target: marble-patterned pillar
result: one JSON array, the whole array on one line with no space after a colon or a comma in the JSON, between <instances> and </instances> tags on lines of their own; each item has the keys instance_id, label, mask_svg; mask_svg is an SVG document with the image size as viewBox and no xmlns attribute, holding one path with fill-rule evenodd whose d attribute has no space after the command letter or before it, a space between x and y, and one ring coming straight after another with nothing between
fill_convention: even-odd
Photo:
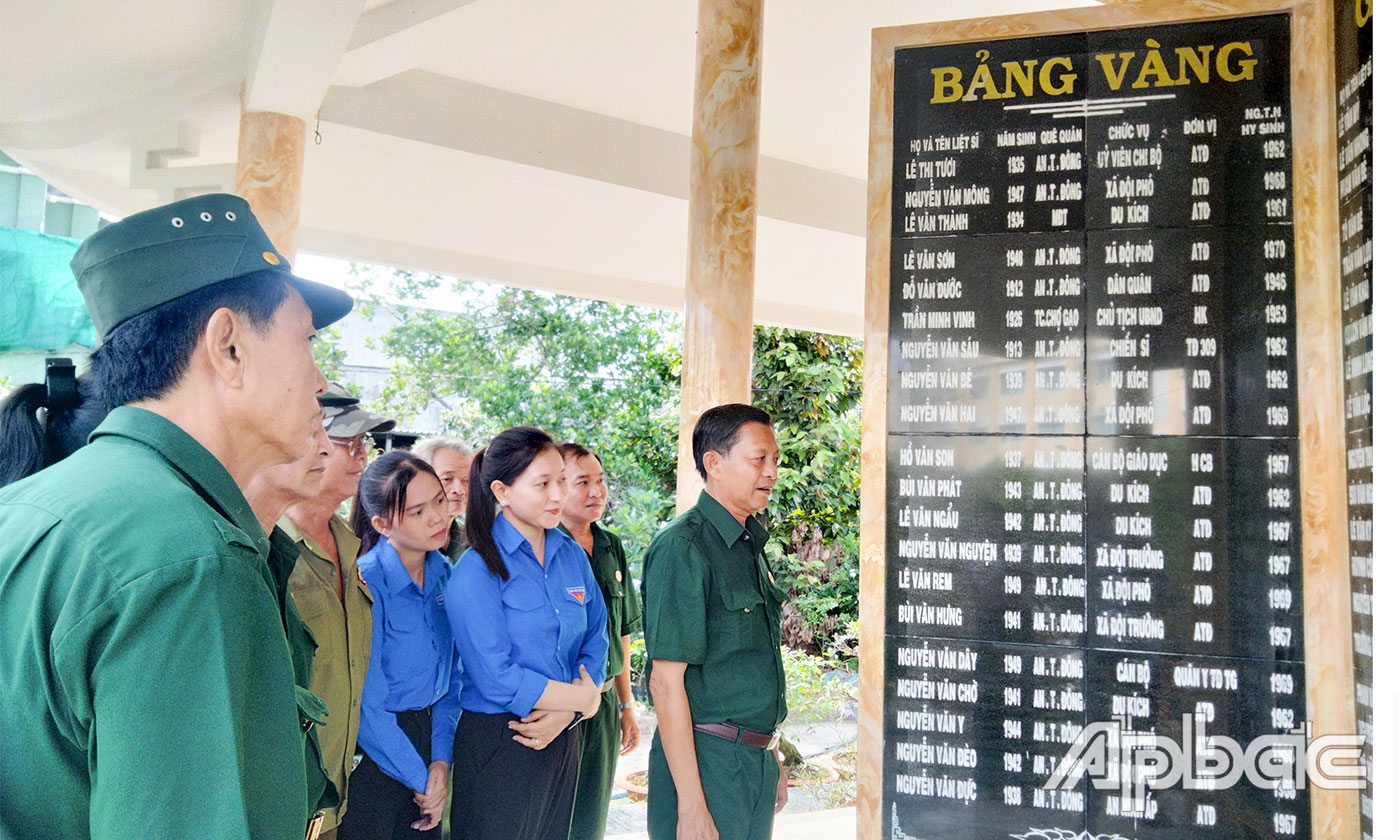
<instances>
[{"instance_id":1,"label":"marble-patterned pillar","mask_svg":"<svg viewBox=\"0 0 1400 840\"><path fill-rule=\"evenodd\" d=\"M1346 465L1346 429L1343 407L1342 321L1338 286L1341 275L1334 68L1334 6L1331 0L1294 0L1292 19L1292 94L1294 235L1297 332L1299 469L1302 525L1302 575L1308 719L1312 737L1356 733L1355 676L1353 661L1351 581ZM1312 838L1360 838L1361 834L1359 791L1310 786Z\"/></svg>"},{"instance_id":2,"label":"marble-patterned pillar","mask_svg":"<svg viewBox=\"0 0 1400 840\"><path fill-rule=\"evenodd\" d=\"M245 112L241 115L235 185L235 193L247 201L279 252L290 260L295 260L307 123L300 118L276 112Z\"/></svg>"},{"instance_id":3,"label":"marble-patterned pillar","mask_svg":"<svg viewBox=\"0 0 1400 840\"><path fill-rule=\"evenodd\" d=\"M700 413L717 404L750 401L756 211L762 19L763 0L700 0L699 9L691 159L688 258L680 416L681 423L677 486L677 510L685 510L697 499L702 486L691 452L691 431Z\"/></svg>"}]
</instances>

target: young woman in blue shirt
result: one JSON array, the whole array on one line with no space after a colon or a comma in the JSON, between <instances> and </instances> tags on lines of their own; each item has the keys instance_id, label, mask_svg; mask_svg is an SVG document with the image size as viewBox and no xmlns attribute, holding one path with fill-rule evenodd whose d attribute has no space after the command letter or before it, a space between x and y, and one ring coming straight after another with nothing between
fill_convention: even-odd
<instances>
[{"instance_id":1,"label":"young woman in blue shirt","mask_svg":"<svg viewBox=\"0 0 1400 840\"><path fill-rule=\"evenodd\" d=\"M558 530L565 493L564 461L553 439L538 429L517 426L500 433L474 458L470 469L465 537L470 549L459 559L446 592L447 613L465 674L461 700L463 709L454 749L452 824L454 835L495 840L565 840L568 835L579 763L578 721L597 712L607 656L606 611L586 553Z\"/></svg>"},{"instance_id":2,"label":"young woman in blue shirt","mask_svg":"<svg viewBox=\"0 0 1400 840\"><path fill-rule=\"evenodd\" d=\"M373 634L361 705L358 746L365 757L349 779L348 809L336 835L342 840L400 840L441 837L440 821L447 796L452 747L459 713L458 695L460 687L451 634L444 607L444 591L451 567L437 548L443 544L449 523L446 495L428 463L400 450L376 458L364 471L352 510L352 524L361 541L360 574L373 596Z\"/></svg>"}]
</instances>

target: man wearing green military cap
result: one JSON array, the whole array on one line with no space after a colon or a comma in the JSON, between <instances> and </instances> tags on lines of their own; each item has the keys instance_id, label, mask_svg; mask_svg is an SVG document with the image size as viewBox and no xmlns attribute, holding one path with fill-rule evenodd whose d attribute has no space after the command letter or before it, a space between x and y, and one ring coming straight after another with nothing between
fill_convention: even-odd
<instances>
[{"instance_id":1,"label":"man wearing green military cap","mask_svg":"<svg viewBox=\"0 0 1400 840\"><path fill-rule=\"evenodd\" d=\"M311 674L311 689L328 707L327 723L321 732L320 744L328 776L346 798L324 813L320 837L334 838L348 805L348 779L354 767L361 698L373 632L372 599L355 563L361 542L336 509L356 492L372 444L368 435L392 430L396 421L366 411L344 387L332 382L320 399L325 411L323 425L332 446L316 492L288 508L278 524L299 553L289 581L290 594L319 643Z\"/></svg>"},{"instance_id":2,"label":"man wearing green military cap","mask_svg":"<svg viewBox=\"0 0 1400 840\"><path fill-rule=\"evenodd\" d=\"M101 338L88 375L114 409L93 434L90 444L57 464L0 491L0 727L0 838L294 838L306 834L308 785L291 658L268 556L269 540L239 489L264 467L296 460L308 450L322 411L315 397L327 387L310 354L314 330L345 316L353 302L342 292L295 278L241 198L211 194L139 213L94 233L73 258L73 269Z\"/></svg>"},{"instance_id":3,"label":"man wearing green military cap","mask_svg":"<svg viewBox=\"0 0 1400 840\"><path fill-rule=\"evenodd\" d=\"M768 840L772 835L774 813L786 803L786 785L776 753L776 728L786 716L785 681L780 649L779 625L785 592L776 585L762 550L769 533L754 515L766 507L776 482L779 451L768 414L751 405L731 404L708 409L696 422L692 443L695 463L706 485L697 503L659 533L645 554L642 575L643 621L648 657L646 674L657 716L657 733L649 759L648 829L651 840Z\"/></svg>"}]
</instances>

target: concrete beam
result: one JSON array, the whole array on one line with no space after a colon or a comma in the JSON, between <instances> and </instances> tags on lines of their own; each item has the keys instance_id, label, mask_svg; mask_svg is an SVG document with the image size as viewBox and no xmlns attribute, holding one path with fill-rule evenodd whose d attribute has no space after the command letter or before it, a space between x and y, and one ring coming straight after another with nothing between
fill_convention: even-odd
<instances>
[{"instance_id":1,"label":"concrete beam","mask_svg":"<svg viewBox=\"0 0 1400 840\"><path fill-rule=\"evenodd\" d=\"M325 121L687 200L689 195L690 138L686 135L419 70L411 70L363 88L332 86L321 112ZM864 236L864 181L768 156L759 158L757 211L763 216L857 236Z\"/></svg>"},{"instance_id":2,"label":"concrete beam","mask_svg":"<svg viewBox=\"0 0 1400 840\"><path fill-rule=\"evenodd\" d=\"M423 39L435 31L442 31L443 17L471 4L475 0L397 0L364 13L355 29L335 79L336 84L361 87L420 66L428 50L424 49Z\"/></svg>"},{"instance_id":3,"label":"concrete beam","mask_svg":"<svg viewBox=\"0 0 1400 840\"><path fill-rule=\"evenodd\" d=\"M244 110L250 112L274 112L306 119L313 119L340 64L363 11L363 0L269 0L260 39L253 43L248 52L248 66L244 90Z\"/></svg>"}]
</instances>

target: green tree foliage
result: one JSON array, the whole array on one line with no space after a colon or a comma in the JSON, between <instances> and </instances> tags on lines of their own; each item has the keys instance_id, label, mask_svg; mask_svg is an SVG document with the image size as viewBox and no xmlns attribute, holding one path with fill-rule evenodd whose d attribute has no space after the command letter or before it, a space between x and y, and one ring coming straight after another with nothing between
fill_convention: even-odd
<instances>
[{"instance_id":1,"label":"green tree foliage","mask_svg":"<svg viewBox=\"0 0 1400 840\"><path fill-rule=\"evenodd\" d=\"M323 375L331 382L341 382L344 372L344 365L347 355L340 343L342 337L339 328L326 328L318 331L312 343L313 358Z\"/></svg>"},{"instance_id":2,"label":"green tree foliage","mask_svg":"<svg viewBox=\"0 0 1400 840\"><path fill-rule=\"evenodd\" d=\"M379 410L411 416L433 402L442 406L449 431L479 446L505 427L524 423L545 428L560 441L577 440L600 453L608 475L618 517L631 526L623 529L638 557L657 520L669 516L673 506L679 388L679 320L674 313L421 274L360 268L362 309L391 313L395 324L375 341L393 363L378 406ZM447 290L466 306L462 312L447 312L424 308L430 297Z\"/></svg>"},{"instance_id":3,"label":"green tree foliage","mask_svg":"<svg viewBox=\"0 0 1400 840\"><path fill-rule=\"evenodd\" d=\"M478 445L511 424L536 424L563 440L576 439L601 453L614 499L609 524L622 535L636 574L649 539L674 513L680 366L680 322L673 313L387 269L355 267L363 314L389 314L393 323L374 343L391 361L390 374L375 410L408 417L435 403L442 408L448 431ZM782 619L786 643L813 653L847 656L857 614L861 367L860 340L790 329L758 327L754 335L753 401L772 415L783 453L783 466L768 512L773 535L768 548L774 569L792 596ZM345 358L332 339L317 357L336 370Z\"/></svg>"},{"instance_id":4,"label":"green tree foliage","mask_svg":"<svg viewBox=\"0 0 1400 840\"><path fill-rule=\"evenodd\" d=\"M771 414L782 451L782 470L769 507L774 539L769 542L770 561L792 596L784 610L782 633L788 645L815 653L828 650L858 617L858 561L862 342L856 339L782 328L760 327L755 330L753 380L754 403Z\"/></svg>"}]
</instances>

